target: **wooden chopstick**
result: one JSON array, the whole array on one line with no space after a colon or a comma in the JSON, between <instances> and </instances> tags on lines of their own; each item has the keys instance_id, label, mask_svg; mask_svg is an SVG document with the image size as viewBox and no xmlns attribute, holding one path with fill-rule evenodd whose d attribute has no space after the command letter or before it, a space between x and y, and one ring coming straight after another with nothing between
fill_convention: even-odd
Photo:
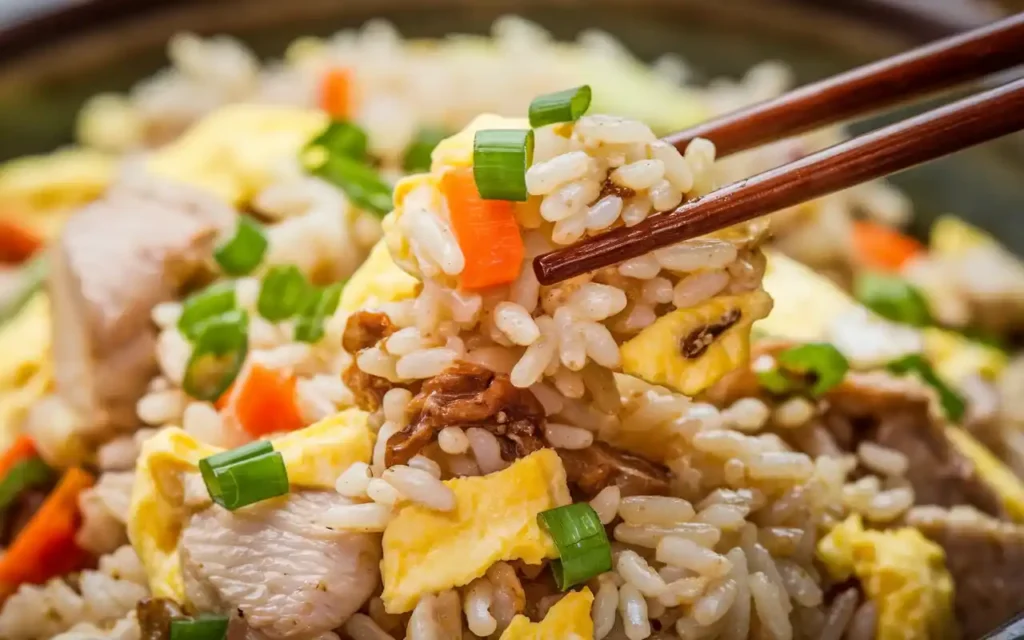
<instances>
[{"instance_id":1,"label":"wooden chopstick","mask_svg":"<svg viewBox=\"0 0 1024 640\"><path fill-rule=\"evenodd\" d=\"M671 211L653 216L633 227L621 227L572 246L539 256L534 260L534 270L541 284L548 285L629 259L672 244L706 234L895 172L1024 129L1024 78L1014 82L961 100L946 106L852 139L777 168L729 185Z\"/></svg>"},{"instance_id":2,"label":"wooden chopstick","mask_svg":"<svg viewBox=\"0 0 1024 640\"><path fill-rule=\"evenodd\" d=\"M671 135L664 139L683 151L693 138L702 137L715 142L718 158L727 155L831 124L843 122L891 106L953 87L1024 63L1024 11L1005 19L802 87L778 97L725 115Z\"/></svg>"}]
</instances>

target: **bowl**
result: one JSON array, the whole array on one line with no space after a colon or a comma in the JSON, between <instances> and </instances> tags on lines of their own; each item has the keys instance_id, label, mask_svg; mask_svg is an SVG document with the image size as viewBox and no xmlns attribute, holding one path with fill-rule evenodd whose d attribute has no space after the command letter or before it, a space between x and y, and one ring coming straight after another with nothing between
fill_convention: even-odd
<instances>
[{"instance_id":1,"label":"bowl","mask_svg":"<svg viewBox=\"0 0 1024 640\"><path fill-rule=\"evenodd\" d=\"M0 25L0 159L44 151L71 142L75 113L87 96L101 91L122 90L166 64L164 45L171 35L180 30L238 35L263 55L279 55L290 40L301 34L324 35L380 16L391 21L408 37L430 37L452 32L484 33L497 16L515 12L543 25L559 37L568 38L591 26L611 32L642 58L651 59L664 52L677 52L690 62L700 80L722 75L737 76L761 59L779 59L791 66L799 83L810 81L892 54L919 43L995 19L1004 9L971 0L924 2L917 0L838 0L834 2L741 0L418 0L288 0L91 0L69 3L64 0L35 0L21 13L9 11L6 27ZM1024 225L1017 224L1017 215L1024 211L1024 143L1016 135L911 170L892 178L916 202L913 232L923 234L937 215L953 212L998 235L1012 250L1024 255ZM853 131L866 130L924 108L920 106L856 124Z\"/></svg>"}]
</instances>

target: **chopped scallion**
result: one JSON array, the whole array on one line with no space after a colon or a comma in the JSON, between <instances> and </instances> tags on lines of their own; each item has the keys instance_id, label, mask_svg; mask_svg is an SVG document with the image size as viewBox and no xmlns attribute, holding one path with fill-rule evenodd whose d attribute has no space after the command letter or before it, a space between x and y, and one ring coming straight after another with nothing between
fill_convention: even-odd
<instances>
[{"instance_id":1,"label":"chopped scallion","mask_svg":"<svg viewBox=\"0 0 1024 640\"><path fill-rule=\"evenodd\" d=\"M223 282L214 284L188 297L183 304L183 309L178 321L178 328L185 337L194 341L201 332L205 322L210 319L232 310L237 306L235 289L233 283Z\"/></svg>"},{"instance_id":2,"label":"chopped scallion","mask_svg":"<svg viewBox=\"0 0 1024 640\"><path fill-rule=\"evenodd\" d=\"M342 156L361 161L366 158L368 138L364 130L354 123L345 121L332 121L320 134L308 143L307 149L320 147L330 156Z\"/></svg>"},{"instance_id":3,"label":"chopped scallion","mask_svg":"<svg viewBox=\"0 0 1024 640\"><path fill-rule=\"evenodd\" d=\"M491 200L524 201L528 198L525 174L532 161L534 137L533 130L482 130L475 133L473 160L474 179L481 198Z\"/></svg>"},{"instance_id":4,"label":"chopped scallion","mask_svg":"<svg viewBox=\"0 0 1024 640\"><path fill-rule=\"evenodd\" d=\"M392 187L382 180L376 171L367 165L344 156L330 156L322 166L315 170L316 175L339 187L355 206L382 217L392 210Z\"/></svg>"},{"instance_id":5,"label":"chopped scallion","mask_svg":"<svg viewBox=\"0 0 1024 640\"><path fill-rule=\"evenodd\" d=\"M445 131L435 128L426 128L419 131L417 135L406 150L403 162L403 168L408 173L426 172L430 170L432 160L431 155L434 149L447 135Z\"/></svg>"},{"instance_id":6,"label":"chopped scallion","mask_svg":"<svg viewBox=\"0 0 1024 640\"><path fill-rule=\"evenodd\" d=\"M966 410L966 404L963 398L937 375L929 362L918 354L911 354L890 363L885 367L891 372L902 375L907 374L915 374L924 382L935 389L939 397L940 402L948 418L955 423L959 423L962 419Z\"/></svg>"},{"instance_id":7,"label":"chopped scallion","mask_svg":"<svg viewBox=\"0 0 1024 640\"><path fill-rule=\"evenodd\" d=\"M294 265L275 265L269 269L263 278L257 304L257 310L261 316L273 322L278 322L291 317L297 313L310 294L310 286L300 270Z\"/></svg>"},{"instance_id":8,"label":"chopped scallion","mask_svg":"<svg viewBox=\"0 0 1024 640\"><path fill-rule=\"evenodd\" d=\"M249 274L260 264L267 250L269 243L261 228L253 221L246 217L240 217L234 236L215 251L214 255L215 259L225 273L232 276L241 276Z\"/></svg>"},{"instance_id":9,"label":"chopped scallion","mask_svg":"<svg viewBox=\"0 0 1024 640\"><path fill-rule=\"evenodd\" d=\"M858 277L854 286L854 293L857 300L881 316L892 321L918 327L932 324L932 318L927 302L919 290L902 278L882 274L866 273Z\"/></svg>"},{"instance_id":10,"label":"chopped scallion","mask_svg":"<svg viewBox=\"0 0 1024 640\"><path fill-rule=\"evenodd\" d=\"M849 369L849 363L845 356L834 346L828 343L810 343L789 348L776 355L776 362L786 371L797 374L807 379L811 394L816 396L824 393L837 385L842 381Z\"/></svg>"},{"instance_id":11,"label":"chopped scallion","mask_svg":"<svg viewBox=\"0 0 1024 640\"><path fill-rule=\"evenodd\" d=\"M536 128L552 124L566 122L573 122L580 118L589 108L592 98L592 92L589 84L536 97L529 106L529 114L530 126Z\"/></svg>"},{"instance_id":12,"label":"chopped scallion","mask_svg":"<svg viewBox=\"0 0 1024 640\"><path fill-rule=\"evenodd\" d=\"M559 553L559 560L552 563L552 572L560 589L566 590L612 568L611 548L603 525L594 509L588 503L576 503L542 512L538 517L539 523L550 535Z\"/></svg>"},{"instance_id":13,"label":"chopped scallion","mask_svg":"<svg viewBox=\"0 0 1024 640\"><path fill-rule=\"evenodd\" d=\"M212 500L227 509L234 510L264 500L286 494L289 489L287 473L282 456L267 441L257 441L235 449L202 459L199 465L203 479Z\"/></svg>"},{"instance_id":14,"label":"chopped scallion","mask_svg":"<svg viewBox=\"0 0 1024 640\"><path fill-rule=\"evenodd\" d=\"M212 615L204 615L196 619L174 619L170 621L170 640L223 640L227 635L229 621L226 616Z\"/></svg>"},{"instance_id":15,"label":"chopped scallion","mask_svg":"<svg viewBox=\"0 0 1024 640\"><path fill-rule=\"evenodd\" d=\"M327 318L334 314L337 309L345 283L339 282L313 292L309 295L300 312L295 324L295 339L301 342L314 343L319 341L325 333L324 324Z\"/></svg>"},{"instance_id":16,"label":"chopped scallion","mask_svg":"<svg viewBox=\"0 0 1024 640\"><path fill-rule=\"evenodd\" d=\"M47 485L54 477L52 469L38 457L33 457L16 462L8 471L0 483L0 513L4 510L26 489Z\"/></svg>"},{"instance_id":17,"label":"chopped scallion","mask_svg":"<svg viewBox=\"0 0 1024 640\"><path fill-rule=\"evenodd\" d=\"M228 388L237 376L246 358L248 347L248 317L244 311L235 309L205 320L194 342L192 353L188 361L182 385L184 390L193 398L212 402L219 398Z\"/></svg>"}]
</instances>

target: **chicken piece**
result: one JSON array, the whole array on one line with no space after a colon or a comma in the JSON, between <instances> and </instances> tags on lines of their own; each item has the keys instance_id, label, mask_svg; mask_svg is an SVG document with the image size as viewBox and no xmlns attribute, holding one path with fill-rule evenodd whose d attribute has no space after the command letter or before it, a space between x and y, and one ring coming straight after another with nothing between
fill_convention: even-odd
<instances>
[{"instance_id":1,"label":"chicken piece","mask_svg":"<svg viewBox=\"0 0 1024 640\"><path fill-rule=\"evenodd\" d=\"M238 613L252 630L269 638L312 638L342 625L374 592L380 581L381 542L379 534L338 531L314 523L330 507L351 503L335 492L301 491L292 493L285 499L264 502L233 512L214 505L194 515L184 530L179 544L186 598L200 612Z\"/></svg>"},{"instance_id":2,"label":"chicken piece","mask_svg":"<svg viewBox=\"0 0 1024 640\"><path fill-rule=\"evenodd\" d=\"M89 432L102 433L109 427L136 427L135 406L156 370L154 349L157 335L149 314L156 304L173 299L184 285L195 279L208 261L218 230L230 222L232 213L215 202L191 197L187 189L171 193L168 187L145 192L122 189L82 209L69 220L50 255L51 269L48 285L53 308L53 349L57 392Z\"/></svg>"}]
</instances>

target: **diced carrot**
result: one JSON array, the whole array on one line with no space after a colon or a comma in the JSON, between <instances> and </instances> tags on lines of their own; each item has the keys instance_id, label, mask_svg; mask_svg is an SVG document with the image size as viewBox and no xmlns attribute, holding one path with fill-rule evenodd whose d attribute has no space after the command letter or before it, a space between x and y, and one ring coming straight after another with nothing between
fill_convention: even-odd
<instances>
[{"instance_id":1,"label":"diced carrot","mask_svg":"<svg viewBox=\"0 0 1024 640\"><path fill-rule=\"evenodd\" d=\"M81 520L78 505L79 494L94 483L93 476L78 467L67 471L36 513L32 517L0 559L0 598L10 594L22 583L42 583L53 577L81 568L89 558L89 554L78 547L74 541Z\"/></svg>"},{"instance_id":2,"label":"diced carrot","mask_svg":"<svg viewBox=\"0 0 1024 640\"><path fill-rule=\"evenodd\" d=\"M23 434L19 436L11 446L0 457L0 480L18 463L35 456L37 452L33 440L28 436Z\"/></svg>"},{"instance_id":3,"label":"diced carrot","mask_svg":"<svg viewBox=\"0 0 1024 640\"><path fill-rule=\"evenodd\" d=\"M482 199L476 186L472 168L460 168L446 172L442 179L442 191L446 197L453 229L465 259L465 265L460 277L460 287L468 290L481 289L514 281L520 273L525 252L520 230L516 221L514 202Z\"/></svg>"},{"instance_id":4,"label":"diced carrot","mask_svg":"<svg viewBox=\"0 0 1024 640\"><path fill-rule=\"evenodd\" d=\"M855 256L861 266L892 272L899 271L904 264L912 258L925 252L925 246L915 239L906 235L895 229L878 223L866 221L853 221L853 240Z\"/></svg>"},{"instance_id":5,"label":"diced carrot","mask_svg":"<svg viewBox=\"0 0 1024 640\"><path fill-rule=\"evenodd\" d=\"M25 225L6 219L0 218L0 262L19 264L25 261L43 246L42 239L31 229Z\"/></svg>"},{"instance_id":6,"label":"diced carrot","mask_svg":"<svg viewBox=\"0 0 1024 640\"><path fill-rule=\"evenodd\" d=\"M327 71L321 80L320 93L320 107L334 119L349 119L352 115L352 73L350 69L342 67L336 67Z\"/></svg>"},{"instance_id":7,"label":"diced carrot","mask_svg":"<svg viewBox=\"0 0 1024 640\"><path fill-rule=\"evenodd\" d=\"M273 433L292 431L302 428L305 424L296 400L296 377L257 363L250 363L242 371L227 395L223 410L229 420L242 429L251 437L256 438Z\"/></svg>"}]
</instances>

